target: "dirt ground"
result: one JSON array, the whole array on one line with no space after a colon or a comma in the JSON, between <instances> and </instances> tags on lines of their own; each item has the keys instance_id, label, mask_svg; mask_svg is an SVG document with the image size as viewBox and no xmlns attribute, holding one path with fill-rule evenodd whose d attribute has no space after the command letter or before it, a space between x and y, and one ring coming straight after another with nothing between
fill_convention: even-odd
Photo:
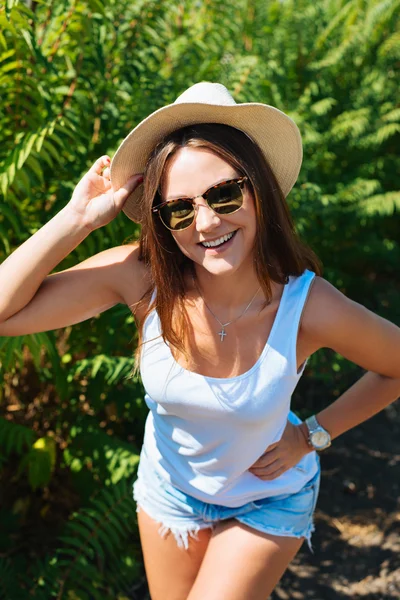
<instances>
[{"instance_id":1,"label":"dirt ground","mask_svg":"<svg viewBox=\"0 0 400 600\"><path fill-rule=\"evenodd\" d=\"M322 475L320 493L315 516L316 529L313 535L314 556L305 544L283 577L271 600L341 600L347 599L378 600L399 600L400 594L400 401L397 402L366 422L336 439L330 448L321 454Z\"/></svg>"},{"instance_id":2,"label":"dirt ground","mask_svg":"<svg viewBox=\"0 0 400 600\"><path fill-rule=\"evenodd\" d=\"M400 594L400 400L373 418L336 439L330 448L321 454L322 475L320 492L315 515L315 530L312 540L314 555L309 550L307 544L303 544L302 549L289 567L270 600L340 600L351 599L374 600L399 600ZM144 575L133 593L135 600L150 600Z\"/></svg>"}]
</instances>

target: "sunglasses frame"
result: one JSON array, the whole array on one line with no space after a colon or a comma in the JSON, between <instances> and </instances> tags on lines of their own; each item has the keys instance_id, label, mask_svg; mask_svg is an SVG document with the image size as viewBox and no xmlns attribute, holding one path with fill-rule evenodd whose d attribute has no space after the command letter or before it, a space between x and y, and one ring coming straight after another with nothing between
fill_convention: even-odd
<instances>
[{"instance_id":1,"label":"sunglasses frame","mask_svg":"<svg viewBox=\"0 0 400 600\"><path fill-rule=\"evenodd\" d=\"M161 221L165 227L171 231L177 232L178 231L182 231L186 229L192 225L195 219L196 204L195 201L198 198L202 197L206 201L209 208L216 214L220 215L221 213L216 212L209 204L207 198L208 194L214 189L222 186L229 183L237 183L242 191L242 185L245 181L249 181L247 176L243 176L241 177L222 181L210 187L206 191L199 195L192 198L186 197L182 197L169 200L161 203L151 209L153 213L158 213ZM192 222L188 225L182 229L172 229L166 225L161 216L160 209L169 204L178 201L187 201L193 206L194 210L194 214ZM238 210L243 206L241 205L240 207L230 213L225 214L232 214Z\"/></svg>"}]
</instances>

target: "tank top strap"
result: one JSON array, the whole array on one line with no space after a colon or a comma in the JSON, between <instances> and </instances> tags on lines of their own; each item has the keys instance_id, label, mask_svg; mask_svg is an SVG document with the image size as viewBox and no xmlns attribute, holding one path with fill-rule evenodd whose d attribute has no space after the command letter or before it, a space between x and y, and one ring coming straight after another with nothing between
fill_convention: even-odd
<instances>
[{"instance_id":1,"label":"tank top strap","mask_svg":"<svg viewBox=\"0 0 400 600\"><path fill-rule=\"evenodd\" d=\"M155 286L151 295L149 306L153 305L155 302L156 297L157 295L157 291Z\"/></svg>"},{"instance_id":2,"label":"tank top strap","mask_svg":"<svg viewBox=\"0 0 400 600\"><path fill-rule=\"evenodd\" d=\"M150 311L147 315L144 321L143 326L143 330L142 332L143 336L142 341L146 343L155 338L159 336L161 332L160 327L160 322L157 311L155 309L155 301L157 293L156 287L152 292L149 304Z\"/></svg>"},{"instance_id":3,"label":"tank top strap","mask_svg":"<svg viewBox=\"0 0 400 600\"><path fill-rule=\"evenodd\" d=\"M315 273L307 269L299 276L289 276L282 314L276 331L273 340L273 349L287 359L289 373L294 376L300 377L305 367L305 362L297 374L297 339L300 321L311 286L311 284L315 277Z\"/></svg>"}]
</instances>

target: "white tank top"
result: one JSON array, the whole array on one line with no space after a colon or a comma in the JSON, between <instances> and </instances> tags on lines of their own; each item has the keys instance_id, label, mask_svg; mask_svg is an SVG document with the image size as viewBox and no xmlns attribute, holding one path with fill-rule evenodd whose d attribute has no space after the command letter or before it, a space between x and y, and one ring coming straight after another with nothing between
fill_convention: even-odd
<instances>
[{"instance_id":1,"label":"white tank top","mask_svg":"<svg viewBox=\"0 0 400 600\"><path fill-rule=\"evenodd\" d=\"M234 507L266 497L297 492L319 470L315 451L305 455L297 465L273 480L264 481L247 470L264 452L268 446L281 438L288 419L295 424L302 422L290 409L291 396L306 366L307 360L297 373L296 356L297 335L300 319L311 282L316 274L306 269L300 277L290 276L285 286L268 340L256 363L245 373L235 377L225 378L208 377L186 370L175 361L169 347L160 336L160 319L154 309L144 322L140 371L146 392L145 401L150 411L147 416L141 459L178 489L202 501Z\"/></svg>"}]
</instances>

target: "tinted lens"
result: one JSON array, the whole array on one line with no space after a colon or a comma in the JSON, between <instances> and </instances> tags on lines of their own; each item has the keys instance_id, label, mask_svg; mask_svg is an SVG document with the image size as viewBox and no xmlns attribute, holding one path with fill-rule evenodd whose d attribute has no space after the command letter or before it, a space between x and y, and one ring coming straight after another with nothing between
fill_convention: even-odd
<instances>
[{"instance_id":1,"label":"tinted lens","mask_svg":"<svg viewBox=\"0 0 400 600\"><path fill-rule=\"evenodd\" d=\"M228 214L240 209L243 203L243 195L239 184L232 182L233 183L228 183L212 188L207 195L207 201L210 207L218 214Z\"/></svg>"},{"instance_id":2,"label":"tinted lens","mask_svg":"<svg viewBox=\"0 0 400 600\"><path fill-rule=\"evenodd\" d=\"M194 208L191 203L184 200L178 200L176 201L172 201L160 209L160 217L165 225L172 230L177 230L184 229L193 223L194 213Z\"/></svg>"}]
</instances>

